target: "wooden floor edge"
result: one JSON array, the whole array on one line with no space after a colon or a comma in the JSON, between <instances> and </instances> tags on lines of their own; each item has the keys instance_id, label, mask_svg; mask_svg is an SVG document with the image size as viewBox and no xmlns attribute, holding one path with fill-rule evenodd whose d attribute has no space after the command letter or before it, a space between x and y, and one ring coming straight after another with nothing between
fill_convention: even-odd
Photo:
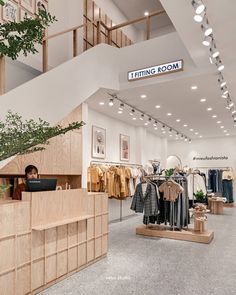
<instances>
[{"instance_id":1,"label":"wooden floor edge","mask_svg":"<svg viewBox=\"0 0 236 295\"><path fill-rule=\"evenodd\" d=\"M151 229L141 226L136 228L136 234L138 235L142 235L146 236L164 238L178 240L193 242L208 244L213 240L214 236L214 232L212 231L207 231L201 234L190 230L186 231L177 231L165 230Z\"/></svg>"}]
</instances>

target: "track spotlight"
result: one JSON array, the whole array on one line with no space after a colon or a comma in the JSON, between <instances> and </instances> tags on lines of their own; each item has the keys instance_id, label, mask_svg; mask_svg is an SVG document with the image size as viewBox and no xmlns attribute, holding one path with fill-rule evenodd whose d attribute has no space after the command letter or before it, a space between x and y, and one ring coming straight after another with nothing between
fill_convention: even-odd
<instances>
[{"instance_id":1,"label":"track spotlight","mask_svg":"<svg viewBox=\"0 0 236 295\"><path fill-rule=\"evenodd\" d=\"M210 49L211 57L214 58L218 57L220 53L219 52L216 47L215 42L214 44Z\"/></svg>"},{"instance_id":2,"label":"track spotlight","mask_svg":"<svg viewBox=\"0 0 236 295\"><path fill-rule=\"evenodd\" d=\"M205 6L202 2L201 0L193 0L192 3L193 6L196 14L200 14L205 10Z\"/></svg>"},{"instance_id":3,"label":"track spotlight","mask_svg":"<svg viewBox=\"0 0 236 295\"><path fill-rule=\"evenodd\" d=\"M109 101L109 106L113 106L114 105L114 101L115 100L111 99Z\"/></svg>"},{"instance_id":4,"label":"track spotlight","mask_svg":"<svg viewBox=\"0 0 236 295\"><path fill-rule=\"evenodd\" d=\"M165 125L162 125L162 130L165 130Z\"/></svg>"},{"instance_id":5,"label":"track spotlight","mask_svg":"<svg viewBox=\"0 0 236 295\"><path fill-rule=\"evenodd\" d=\"M141 114L140 119L142 122L144 119L144 114Z\"/></svg>"},{"instance_id":6,"label":"track spotlight","mask_svg":"<svg viewBox=\"0 0 236 295\"><path fill-rule=\"evenodd\" d=\"M121 103L119 109L121 111L123 111L124 107L124 105L125 104Z\"/></svg>"},{"instance_id":7,"label":"track spotlight","mask_svg":"<svg viewBox=\"0 0 236 295\"><path fill-rule=\"evenodd\" d=\"M202 25L201 26L201 27L203 31L205 36L210 36L212 34L213 30L209 23L207 18L205 17Z\"/></svg>"},{"instance_id":8,"label":"track spotlight","mask_svg":"<svg viewBox=\"0 0 236 295\"><path fill-rule=\"evenodd\" d=\"M212 42L212 36L211 35L209 36L205 36L205 37L202 43L204 46L210 46Z\"/></svg>"},{"instance_id":9,"label":"track spotlight","mask_svg":"<svg viewBox=\"0 0 236 295\"><path fill-rule=\"evenodd\" d=\"M189 139L189 143L191 143L191 139Z\"/></svg>"},{"instance_id":10,"label":"track spotlight","mask_svg":"<svg viewBox=\"0 0 236 295\"><path fill-rule=\"evenodd\" d=\"M133 108L129 114L132 116L134 115L135 111Z\"/></svg>"},{"instance_id":11,"label":"track spotlight","mask_svg":"<svg viewBox=\"0 0 236 295\"><path fill-rule=\"evenodd\" d=\"M224 66L220 58L218 57L216 58L217 60L216 64L218 71L222 71L224 68Z\"/></svg>"}]
</instances>

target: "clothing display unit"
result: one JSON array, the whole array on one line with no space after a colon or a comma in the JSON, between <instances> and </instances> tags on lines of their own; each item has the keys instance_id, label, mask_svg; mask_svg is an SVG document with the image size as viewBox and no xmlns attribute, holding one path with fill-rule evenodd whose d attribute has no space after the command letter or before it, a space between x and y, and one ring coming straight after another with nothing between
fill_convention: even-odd
<instances>
[{"instance_id":1,"label":"clothing display unit","mask_svg":"<svg viewBox=\"0 0 236 295\"><path fill-rule=\"evenodd\" d=\"M133 196L135 191L136 186L139 184L144 174L144 169L143 171L142 165L136 164L121 163L117 162L101 161L91 161L90 165L88 169L87 181L87 185L88 191L97 192L106 192L109 198L118 200L120 203L120 214L119 218L121 222L123 218L123 201Z\"/></svg>"},{"instance_id":2,"label":"clothing display unit","mask_svg":"<svg viewBox=\"0 0 236 295\"><path fill-rule=\"evenodd\" d=\"M233 179L234 181L233 168L231 167L199 167L196 169L199 169L205 173L206 177L206 182L208 191L216 194L224 198L227 200L226 205L233 206L234 201L233 190Z\"/></svg>"},{"instance_id":3,"label":"clothing display unit","mask_svg":"<svg viewBox=\"0 0 236 295\"><path fill-rule=\"evenodd\" d=\"M190 222L188 206L187 182L187 178L182 176L165 177L163 176L156 176L150 177L151 176L145 178L146 182L138 185L136 189L131 208L133 210L137 213L144 213L143 220L144 226L136 227L136 234L159 237L190 241L204 243L209 243L212 241L214 234L212 231L205 231L199 232L189 228L188 225Z\"/></svg>"}]
</instances>

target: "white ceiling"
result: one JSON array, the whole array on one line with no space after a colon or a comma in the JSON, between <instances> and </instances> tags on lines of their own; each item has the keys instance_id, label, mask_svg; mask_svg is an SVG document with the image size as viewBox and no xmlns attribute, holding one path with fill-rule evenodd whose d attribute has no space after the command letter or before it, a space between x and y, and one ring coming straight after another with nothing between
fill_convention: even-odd
<instances>
[{"instance_id":1,"label":"white ceiling","mask_svg":"<svg viewBox=\"0 0 236 295\"><path fill-rule=\"evenodd\" d=\"M115 4L127 18L128 20L132 20L140 17L143 16L145 11L151 12L156 11L163 10L163 6L161 4L159 0L112 0ZM171 26L172 24L170 19L167 14L163 14L161 15L156 17L152 19L151 24L152 31L153 30L157 30L164 27ZM145 23L143 22L135 25L135 27L139 30L143 30L144 28Z\"/></svg>"},{"instance_id":2,"label":"white ceiling","mask_svg":"<svg viewBox=\"0 0 236 295\"><path fill-rule=\"evenodd\" d=\"M236 128L233 123L231 115L225 107L225 100L221 98L219 86L217 80L217 71L214 65L210 65L209 60L209 49L203 46L201 43L203 35L199 25L193 21L194 12L190 0L182 0L180 7L176 1L170 0L160 0L172 21L183 44L182 56L186 56L185 60L189 59L185 52L187 52L193 64L193 67L187 67L184 73L168 75L168 77L175 75L173 79L168 80L163 77L144 80L145 83L133 82L132 87L128 87L128 82L120 91L116 92L121 99L173 127L190 137L196 140L202 134L203 138L225 136L225 134L236 135ZM204 0L207 7L207 14L213 29L215 39L225 66L224 74L232 97L236 105L236 85L235 81L236 71L236 57L235 53L236 43L236 24L235 19L236 1L232 0L227 0L223 2L220 0ZM106 90L101 90L89 99L88 103L93 109L136 126L143 126L143 122L139 120L132 121L128 110L121 115L117 114L118 103L112 107L99 105L100 100L107 103L109 97ZM171 51L173 56L182 47L178 46L179 47L165 48L168 53L167 61L169 60ZM158 131L153 129L153 126L147 126L149 130L163 136L167 135L169 139L173 139L167 134L163 135L160 126ZM135 61L139 64L141 60L145 65L145 60L149 57L143 57ZM143 3L147 1L135 1L135 3L140 2L140 9L144 10ZM134 1L127 1L127 9L130 14L130 3ZM197 85L198 89L194 91L190 89L192 85ZM144 99L139 98L141 94L146 94L148 98ZM125 6L125 1L113 0ZM200 98L207 98L205 103L200 102ZM161 59L165 59L165 56L158 56L157 60ZM159 5L157 1L149 1L153 4ZM212 111L208 112L207 107L213 107ZM173 116L166 116L167 112L171 112ZM161 106L160 110L155 108L157 104ZM217 115L217 118L212 118L212 115ZM181 122L176 122L176 119L181 119ZM189 127L182 127L185 123ZM219 127L224 125L224 130ZM220 120L222 124L216 124ZM190 59L187 64L190 66ZM222 131L227 129L227 133ZM194 131L190 131L191 127ZM198 132L197 136L194 132ZM132 69L139 68L138 66Z\"/></svg>"}]
</instances>

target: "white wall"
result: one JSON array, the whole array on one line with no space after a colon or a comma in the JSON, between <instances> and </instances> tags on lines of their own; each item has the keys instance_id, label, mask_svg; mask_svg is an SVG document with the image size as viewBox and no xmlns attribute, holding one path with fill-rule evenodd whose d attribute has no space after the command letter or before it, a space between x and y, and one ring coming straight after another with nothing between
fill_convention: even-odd
<instances>
[{"instance_id":1,"label":"white wall","mask_svg":"<svg viewBox=\"0 0 236 295\"><path fill-rule=\"evenodd\" d=\"M219 138L210 138L199 140L193 140L191 144L183 142L169 142L168 147L168 155L175 155L179 156L182 161L183 166L196 167L194 168L201 167L232 167L236 178L236 154L235 150L236 144L236 137L221 137ZM217 157L221 157L225 156L229 158L226 160L194 160L194 157L207 157L205 156L212 157L210 156ZM236 186L234 183L234 195L236 199Z\"/></svg>"},{"instance_id":2,"label":"white wall","mask_svg":"<svg viewBox=\"0 0 236 295\"><path fill-rule=\"evenodd\" d=\"M125 22L128 20L124 15L113 2L112 0L95 0L95 2L108 16L113 22L113 25L117 25L121 23ZM126 27L125 27L121 30L134 42L136 42L137 41L139 37L139 33L133 25L131 25Z\"/></svg>"},{"instance_id":3,"label":"white wall","mask_svg":"<svg viewBox=\"0 0 236 295\"><path fill-rule=\"evenodd\" d=\"M163 145L163 140L151 133L147 132L145 128L141 127L136 127L110 117L90 109L86 103L84 103L82 109L82 118L87 124L82 128L83 144L83 172L82 187L87 187L87 169L89 166L92 159L91 152L92 126L94 125L106 129L106 157L103 161L120 162L120 146L119 139L121 134L130 135L130 163L137 164L145 164L148 160L155 159L161 159L163 154L167 154L162 150L165 145L165 140ZM130 209L132 199L129 198L121 202L119 200L109 199L109 220L112 221L120 218L120 206L122 206L122 216L125 217L134 214Z\"/></svg>"},{"instance_id":4,"label":"white wall","mask_svg":"<svg viewBox=\"0 0 236 295\"><path fill-rule=\"evenodd\" d=\"M6 61L6 92L7 92L23 84L40 75L40 72L31 67L28 66L18 61L11 61L13 60L7 58Z\"/></svg>"}]
</instances>

